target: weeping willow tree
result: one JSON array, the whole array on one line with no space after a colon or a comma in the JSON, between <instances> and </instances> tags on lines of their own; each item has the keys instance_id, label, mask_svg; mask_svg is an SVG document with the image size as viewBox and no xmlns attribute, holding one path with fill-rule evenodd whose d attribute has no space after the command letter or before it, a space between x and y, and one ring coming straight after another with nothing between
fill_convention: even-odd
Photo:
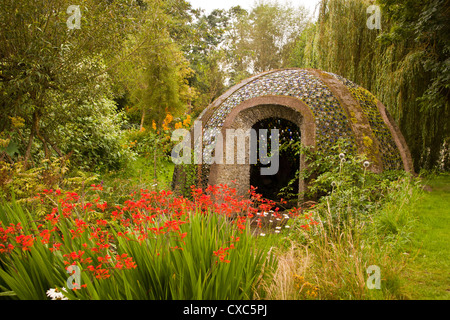
<instances>
[{"instance_id":1,"label":"weeping willow tree","mask_svg":"<svg viewBox=\"0 0 450 320\"><path fill-rule=\"evenodd\" d=\"M412 153L416 169L438 167L449 170L448 145L450 141L450 110L449 106L450 90L450 32L447 20L449 8L449 1L440 0L428 1L410 0L406 1L394 0L381 0L377 2L365 0L321 0L318 21L310 26L299 37L292 58L292 66L317 68L339 74L363 86L375 94L387 107L398 123L407 141ZM367 10L373 3L381 8L381 29L369 29L366 22L373 13Z\"/></svg>"}]
</instances>

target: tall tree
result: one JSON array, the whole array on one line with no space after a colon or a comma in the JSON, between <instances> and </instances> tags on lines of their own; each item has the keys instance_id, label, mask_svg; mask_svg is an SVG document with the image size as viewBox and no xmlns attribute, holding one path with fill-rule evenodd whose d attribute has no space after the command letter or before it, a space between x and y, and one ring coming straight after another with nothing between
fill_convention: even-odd
<instances>
[{"instance_id":1,"label":"tall tree","mask_svg":"<svg viewBox=\"0 0 450 320\"><path fill-rule=\"evenodd\" d=\"M231 8L229 12L231 25L227 33L225 44L225 49L227 53L227 64L230 76L230 84L234 84L246 78L252 74L288 66L290 62L290 56L297 37L306 26L308 21L307 12L303 7L294 7L290 5L282 5L276 2L264 0L259 0L249 13L240 7Z\"/></svg>"},{"instance_id":2,"label":"tall tree","mask_svg":"<svg viewBox=\"0 0 450 320\"><path fill-rule=\"evenodd\" d=\"M361 85L374 93L389 109L399 124L411 150L416 170L436 166L438 161L446 161L445 167L449 168L448 146L450 139L450 111L449 100L450 96L449 39L450 33L448 21L449 1L439 0L422 1L418 0L378 0L381 10L381 30L367 28L368 8L374 2L367 0L321 0L318 22L307 32L298 38L297 49L305 48L302 54L297 52L296 57L302 57L293 64L299 67L315 67L339 74Z\"/></svg>"},{"instance_id":3,"label":"tall tree","mask_svg":"<svg viewBox=\"0 0 450 320\"><path fill-rule=\"evenodd\" d=\"M189 67L189 63L173 38L171 33L181 38L184 36L175 33L173 24L179 25L172 16L167 13L166 2L151 1L147 5L145 15L146 19L141 28L141 32L133 37L125 44L124 51L129 47L133 48L140 44L134 53L117 73L116 78L120 77L122 84L129 94L132 106L129 111L140 113L140 126L142 129L147 121L155 120L160 126L167 113L176 113L183 109L192 98L192 92L186 80L191 76L192 71Z\"/></svg>"},{"instance_id":4,"label":"tall tree","mask_svg":"<svg viewBox=\"0 0 450 320\"><path fill-rule=\"evenodd\" d=\"M7 131L10 127L8 116L20 117L25 120L27 135L24 139L22 146L25 164L29 164L35 139L41 140L44 146L51 146L58 152L56 137L52 136L51 128L61 120L68 121L70 117L60 117L67 110L75 110L79 101L94 100L109 93L107 71L124 57L114 60L127 35L139 27L139 7L131 0L104 1L86 0L78 7L73 7L70 0L46 0L26 1L0 0L0 6L0 87L0 111L2 115L0 122L0 131Z\"/></svg>"}]
</instances>

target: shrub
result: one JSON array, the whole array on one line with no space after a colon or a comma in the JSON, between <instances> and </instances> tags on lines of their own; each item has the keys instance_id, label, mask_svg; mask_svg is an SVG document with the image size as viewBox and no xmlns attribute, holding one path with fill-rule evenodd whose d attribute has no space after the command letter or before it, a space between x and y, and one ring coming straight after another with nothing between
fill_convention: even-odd
<instances>
[{"instance_id":1,"label":"shrub","mask_svg":"<svg viewBox=\"0 0 450 320\"><path fill-rule=\"evenodd\" d=\"M77 112L65 126L59 126L56 133L59 138L61 149L65 154L71 154L70 158L73 165L78 167L81 170L93 171L116 170L124 167L129 160L134 158L135 154L128 148L124 148L125 139L122 127L126 122L125 114L122 112L117 112L115 103L107 99L103 99L95 102L80 104L77 109Z\"/></svg>"},{"instance_id":2,"label":"shrub","mask_svg":"<svg viewBox=\"0 0 450 320\"><path fill-rule=\"evenodd\" d=\"M320 196L313 206L304 206L302 213L314 219L315 223L306 226L300 219L291 224L285 241L292 244L289 248L277 251L282 267L276 271L274 279L282 279L284 293L278 291L278 283L265 283L270 297L275 298L281 294L290 299L403 299L408 297L402 289L403 280L401 276L408 256L403 254L409 248L415 219L410 212L422 193L419 180L404 172L386 172L382 174L375 174L368 170L370 165L364 157L344 153L338 143L334 148L336 153L324 155L303 150L310 161L312 170L304 176L310 179L310 193ZM366 285L367 269L371 265L379 266L382 274L381 290L369 290ZM299 258L293 260L293 255Z\"/></svg>"},{"instance_id":3,"label":"shrub","mask_svg":"<svg viewBox=\"0 0 450 320\"><path fill-rule=\"evenodd\" d=\"M50 190L62 189L73 192L83 192L84 188L95 182L98 176L94 174L86 172L71 170L70 162L65 158L52 158L41 161L40 165L30 169L25 169L22 162L17 162L12 164L0 162L0 197L3 201L8 202L14 199L21 205L33 210L37 213L44 212L46 208L36 197L36 195L42 193L46 190Z\"/></svg>"}]
</instances>

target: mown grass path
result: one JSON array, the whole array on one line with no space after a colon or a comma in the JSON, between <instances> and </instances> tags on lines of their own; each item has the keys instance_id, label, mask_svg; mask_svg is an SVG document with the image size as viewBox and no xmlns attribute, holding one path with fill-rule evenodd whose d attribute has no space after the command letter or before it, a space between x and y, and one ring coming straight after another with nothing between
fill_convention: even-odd
<instances>
[{"instance_id":1,"label":"mown grass path","mask_svg":"<svg viewBox=\"0 0 450 320\"><path fill-rule=\"evenodd\" d=\"M412 248L410 254L415 256L411 264L409 264L406 276L409 295L411 299L442 300L450 300L450 174L439 176L428 181L423 181L433 189L425 192L422 199L419 203L413 210L418 219L418 223L414 229Z\"/></svg>"}]
</instances>

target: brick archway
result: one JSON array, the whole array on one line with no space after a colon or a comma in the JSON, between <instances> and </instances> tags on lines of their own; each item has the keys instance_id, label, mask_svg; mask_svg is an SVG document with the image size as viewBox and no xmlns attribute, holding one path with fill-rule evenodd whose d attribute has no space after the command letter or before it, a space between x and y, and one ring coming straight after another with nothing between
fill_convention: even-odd
<instances>
[{"instance_id":1,"label":"brick archway","mask_svg":"<svg viewBox=\"0 0 450 320\"><path fill-rule=\"evenodd\" d=\"M261 96L246 101L237 106L227 117L221 130L225 146L227 129L239 129L248 130L252 128L255 123L268 118L279 118L291 121L299 127L301 132L301 140L303 145L315 147L315 122L313 113L305 103L298 99L292 97L280 96ZM245 164L212 164L211 166L208 184L212 185L228 183L236 179L238 195L246 195L250 187L250 164L249 153L245 152L246 157ZM304 181L299 181L299 193L302 194L306 188ZM306 168L306 163L304 157L300 156L300 169ZM235 154L237 153L237 145L235 145ZM245 147L249 147L248 140Z\"/></svg>"}]
</instances>

